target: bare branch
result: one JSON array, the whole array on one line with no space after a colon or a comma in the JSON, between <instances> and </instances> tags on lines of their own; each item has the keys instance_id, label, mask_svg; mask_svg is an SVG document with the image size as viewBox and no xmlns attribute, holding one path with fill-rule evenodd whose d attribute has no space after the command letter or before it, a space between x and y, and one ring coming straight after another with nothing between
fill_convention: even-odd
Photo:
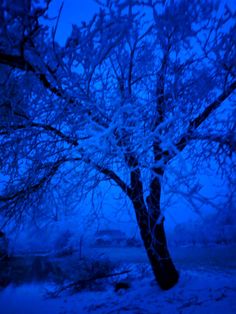
<instances>
[{"instance_id":1,"label":"bare branch","mask_svg":"<svg viewBox=\"0 0 236 314\"><path fill-rule=\"evenodd\" d=\"M177 147L179 151L181 151L185 148L188 143L189 139L191 139L193 132L210 116L212 112L213 112L235 91L236 87L236 81L232 83L231 84L215 101L214 101L209 105L206 108L201 114L190 122L188 129L185 135L176 143L176 147Z\"/></svg>"},{"instance_id":2,"label":"bare branch","mask_svg":"<svg viewBox=\"0 0 236 314\"><path fill-rule=\"evenodd\" d=\"M107 168L94 163L90 161L85 161L91 165L93 165L96 170L103 174L108 178L112 180L122 189L125 194L130 195L131 191L130 187L113 171Z\"/></svg>"},{"instance_id":3,"label":"bare branch","mask_svg":"<svg viewBox=\"0 0 236 314\"><path fill-rule=\"evenodd\" d=\"M15 201L18 199L25 198L26 196L36 192L44 186L44 184L50 181L56 173L59 168L66 160L67 159L60 159L52 165L50 165L50 169L49 172L47 172L45 176L44 176L36 183L32 185L29 185L25 188L18 191L14 193L11 193L7 195L0 195L0 202L4 202L3 203Z\"/></svg>"},{"instance_id":4,"label":"bare branch","mask_svg":"<svg viewBox=\"0 0 236 314\"><path fill-rule=\"evenodd\" d=\"M61 131L54 127L50 125L39 123L34 122L30 122L30 123L18 125L2 126L0 126L0 130L4 130L2 131L1 131L0 135L9 134L9 130L26 130L31 127L36 128L41 128L59 137L69 144L71 144L74 146L78 146L78 142L77 139L71 137L65 134Z\"/></svg>"},{"instance_id":5,"label":"bare branch","mask_svg":"<svg viewBox=\"0 0 236 314\"><path fill-rule=\"evenodd\" d=\"M45 74L41 73L38 73L38 71L23 57L18 55L14 55L6 54L0 51L0 64L4 64L24 71L29 71L35 73L37 77L38 77L45 87L58 97L62 97L62 93L55 87L49 82Z\"/></svg>"}]
</instances>

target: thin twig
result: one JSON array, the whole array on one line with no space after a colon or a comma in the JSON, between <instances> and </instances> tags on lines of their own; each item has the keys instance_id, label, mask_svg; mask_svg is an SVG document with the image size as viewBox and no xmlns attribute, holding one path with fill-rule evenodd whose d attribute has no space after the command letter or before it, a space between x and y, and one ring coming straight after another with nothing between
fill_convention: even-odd
<instances>
[{"instance_id":1,"label":"thin twig","mask_svg":"<svg viewBox=\"0 0 236 314\"><path fill-rule=\"evenodd\" d=\"M47 291L47 295L50 297L57 297L64 291L73 288L78 288L78 287L91 282L102 279L113 277L129 273L132 271L130 270L126 270L121 272L104 275L97 275L90 278L86 279L79 280L63 286L60 288L54 291Z\"/></svg>"}]
</instances>

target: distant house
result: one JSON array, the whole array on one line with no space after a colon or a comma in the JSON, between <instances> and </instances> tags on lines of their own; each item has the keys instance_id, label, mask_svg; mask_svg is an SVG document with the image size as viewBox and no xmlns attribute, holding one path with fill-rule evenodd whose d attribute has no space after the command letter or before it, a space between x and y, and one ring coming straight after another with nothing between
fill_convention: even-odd
<instances>
[{"instance_id":1,"label":"distant house","mask_svg":"<svg viewBox=\"0 0 236 314\"><path fill-rule=\"evenodd\" d=\"M104 230L97 231L95 234L95 245L102 246L115 246L124 245L126 242L127 238L125 233L117 229L102 229Z\"/></svg>"},{"instance_id":2,"label":"distant house","mask_svg":"<svg viewBox=\"0 0 236 314\"><path fill-rule=\"evenodd\" d=\"M142 247L142 240L133 236L133 237L127 239L126 244L127 247Z\"/></svg>"}]
</instances>

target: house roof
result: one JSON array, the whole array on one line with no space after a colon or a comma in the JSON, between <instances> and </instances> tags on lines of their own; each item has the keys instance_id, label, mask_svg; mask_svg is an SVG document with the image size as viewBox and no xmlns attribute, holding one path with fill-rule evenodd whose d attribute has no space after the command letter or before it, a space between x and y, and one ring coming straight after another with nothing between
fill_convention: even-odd
<instances>
[{"instance_id":1,"label":"house roof","mask_svg":"<svg viewBox=\"0 0 236 314\"><path fill-rule=\"evenodd\" d=\"M105 236L120 237L125 237L125 233L123 231L116 229L104 229L97 231L95 235L96 236Z\"/></svg>"}]
</instances>

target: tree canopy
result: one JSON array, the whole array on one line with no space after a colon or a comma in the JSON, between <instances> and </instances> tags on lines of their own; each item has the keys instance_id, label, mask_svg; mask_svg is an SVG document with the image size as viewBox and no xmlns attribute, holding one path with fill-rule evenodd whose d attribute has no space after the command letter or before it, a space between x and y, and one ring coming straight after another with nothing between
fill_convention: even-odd
<instances>
[{"instance_id":1,"label":"tree canopy","mask_svg":"<svg viewBox=\"0 0 236 314\"><path fill-rule=\"evenodd\" d=\"M100 4L100 10L90 22L73 25L71 34L62 48L55 40L60 13L52 29L47 26L46 14L50 1L46 2L44 8L29 2L20 15L16 6L2 7L1 48L0 52L1 72L1 158L2 172L7 178L7 183L1 197L1 206L11 212L11 207L26 205L31 197L39 199L38 193L48 188L49 183L55 186L66 171L74 185L92 183L98 182L104 178L115 181L126 194L130 194L131 171L138 167L148 188L148 182L165 169L170 160L195 140L204 140L209 149L211 142L218 143L214 152L219 153L219 146L230 156L235 150L235 122L231 119L225 123L219 121L219 131L210 117L235 90L235 32L234 13L227 7L219 11L219 4L194 1L165 2L157 1L110 1ZM234 102L228 103L229 114L235 113Z\"/></svg>"},{"instance_id":2,"label":"tree canopy","mask_svg":"<svg viewBox=\"0 0 236 314\"><path fill-rule=\"evenodd\" d=\"M184 152L184 158L195 157L195 167L200 165L199 159L213 157L224 168L235 155L235 79L236 69L235 12L227 5L223 7L217 1L160 1L144 0L97 1L101 8L90 21L72 26L72 31L64 46L55 41L62 6L51 28L47 11L51 1L47 0L42 7L35 1L26 1L21 10L15 6L2 5L1 11L0 46L1 81L0 114L0 153L2 180L1 184L0 207L1 213L8 219L21 218L24 212L40 208L39 202L45 203L49 194L59 189L68 189L71 195L92 189L104 179L117 184L133 204L140 229L149 226L149 231L141 233L146 246L150 245L150 232L158 238L163 218L160 201L164 173L174 158ZM223 107L225 114L218 114Z\"/></svg>"}]
</instances>

